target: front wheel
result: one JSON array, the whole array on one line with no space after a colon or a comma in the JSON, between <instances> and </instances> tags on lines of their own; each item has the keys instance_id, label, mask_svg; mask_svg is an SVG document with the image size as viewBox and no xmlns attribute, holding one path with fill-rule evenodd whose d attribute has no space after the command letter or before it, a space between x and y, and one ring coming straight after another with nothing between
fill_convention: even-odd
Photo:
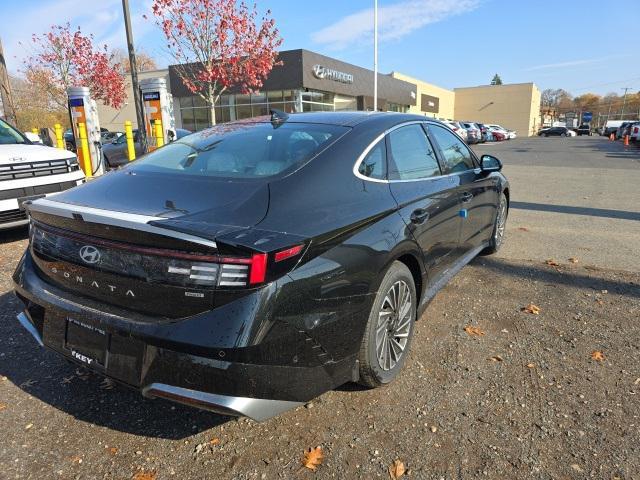
<instances>
[{"instance_id":1,"label":"front wheel","mask_svg":"<svg viewBox=\"0 0 640 480\"><path fill-rule=\"evenodd\" d=\"M499 250L504 240L506 229L506 222L508 214L508 202L505 194L501 192L492 236L487 247L483 250L482 254L494 254Z\"/></svg>"},{"instance_id":2,"label":"front wheel","mask_svg":"<svg viewBox=\"0 0 640 480\"><path fill-rule=\"evenodd\" d=\"M564 133L563 133L559 136L564 137L568 136Z\"/></svg>"},{"instance_id":3,"label":"front wheel","mask_svg":"<svg viewBox=\"0 0 640 480\"><path fill-rule=\"evenodd\" d=\"M414 330L417 309L415 284L411 273L405 264L395 261L386 273L378 291L371 310L359 354L360 376L359 383L368 387L377 387L389 383L396 378L406 360Z\"/></svg>"}]
</instances>

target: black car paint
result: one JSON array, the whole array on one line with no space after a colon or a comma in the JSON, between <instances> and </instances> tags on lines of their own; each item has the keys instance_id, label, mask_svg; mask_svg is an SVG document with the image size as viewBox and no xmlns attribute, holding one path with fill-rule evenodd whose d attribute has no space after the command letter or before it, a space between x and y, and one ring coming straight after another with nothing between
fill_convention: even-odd
<instances>
[{"instance_id":1,"label":"black car paint","mask_svg":"<svg viewBox=\"0 0 640 480\"><path fill-rule=\"evenodd\" d=\"M386 270L395 259L405 262L414 276L422 314L429 300L448 278L486 246L491 233L500 193L508 193L508 183L502 173L474 170L414 181L383 183L358 178L353 171L355 160L381 133L408 122L425 122L423 117L400 114L330 114L291 115L288 121L345 124L352 130L296 172L254 186L217 184L218 188L197 188L189 181L172 182L152 176L130 175L126 168L56 197L57 202L74 205L165 217L152 223L167 229L217 241L219 253L232 254L253 251L272 253L292 245L304 244L301 255L277 267L270 256L268 270L274 273L263 286L229 292L214 291L215 307L187 316L174 315L175 303L169 296L148 294L155 308L132 308L78 292L46 271L57 259L40 258L30 247L13 274L16 292L26 305L31 319L47 346L70 358L64 339L68 317L107 332L110 344L106 365L90 365L98 371L137 389L159 382L201 391L245 397L305 401L357 377L357 354L375 295ZM65 218L32 210L33 220L82 235L185 251L206 251L203 245L85 221L80 214ZM123 289L134 284L130 278L114 278ZM75 275L75 265L58 264ZM419 211L421 222L411 219ZM103 271L84 275L105 276Z\"/></svg>"}]
</instances>

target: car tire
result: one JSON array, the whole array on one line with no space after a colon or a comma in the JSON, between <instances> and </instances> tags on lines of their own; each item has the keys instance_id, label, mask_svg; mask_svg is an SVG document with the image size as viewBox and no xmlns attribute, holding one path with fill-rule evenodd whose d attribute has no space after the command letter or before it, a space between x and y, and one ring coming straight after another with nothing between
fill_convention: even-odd
<instances>
[{"instance_id":1,"label":"car tire","mask_svg":"<svg viewBox=\"0 0 640 480\"><path fill-rule=\"evenodd\" d=\"M508 201L505 194L501 192L496 213L496 217L494 223L494 228L488 245L482 252L483 255L489 255L498 252L503 243L506 232L506 223L508 215Z\"/></svg>"},{"instance_id":2,"label":"car tire","mask_svg":"<svg viewBox=\"0 0 640 480\"><path fill-rule=\"evenodd\" d=\"M548 136L545 132L544 134L543 132L542 137L547 137Z\"/></svg>"},{"instance_id":3,"label":"car tire","mask_svg":"<svg viewBox=\"0 0 640 480\"><path fill-rule=\"evenodd\" d=\"M561 133L560 136L561 137L566 137L567 135L565 133Z\"/></svg>"},{"instance_id":4,"label":"car tire","mask_svg":"<svg viewBox=\"0 0 640 480\"><path fill-rule=\"evenodd\" d=\"M397 377L407 358L413 334L417 311L417 299L414 280L407 266L401 262L395 261L388 269L382 281L372 307L359 352L359 383L364 386L372 388L378 387L389 383Z\"/></svg>"}]
</instances>

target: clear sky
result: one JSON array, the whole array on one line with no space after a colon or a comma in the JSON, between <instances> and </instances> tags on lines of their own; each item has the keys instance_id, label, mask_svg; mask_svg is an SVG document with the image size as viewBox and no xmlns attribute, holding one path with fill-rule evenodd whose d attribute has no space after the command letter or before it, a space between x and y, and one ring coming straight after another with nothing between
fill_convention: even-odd
<instances>
[{"instance_id":1,"label":"clear sky","mask_svg":"<svg viewBox=\"0 0 640 480\"><path fill-rule=\"evenodd\" d=\"M534 82L541 88L563 88L576 95L590 91L602 94L612 91L621 94L621 87L632 87L633 91L640 90L640 0L610 2L606 0L380 0L380 43L379 64L381 72L399 71L447 88L487 84L495 73L499 73L505 83ZM283 49L305 48L365 67L372 67L372 0L256 0L261 11L270 8L284 39ZM0 33L11 72L16 72L29 52L30 34L45 32L53 24L69 22L112 47L125 47L121 0L0 0ZM135 40L138 45L154 56L161 66L171 63L160 32L151 21L142 19L142 13L149 13L150 0L130 0Z\"/></svg>"}]
</instances>

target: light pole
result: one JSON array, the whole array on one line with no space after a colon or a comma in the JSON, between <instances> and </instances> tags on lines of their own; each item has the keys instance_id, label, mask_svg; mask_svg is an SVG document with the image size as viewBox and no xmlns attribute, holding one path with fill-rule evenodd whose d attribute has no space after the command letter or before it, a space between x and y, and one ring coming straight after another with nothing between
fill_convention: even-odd
<instances>
[{"instance_id":1,"label":"light pole","mask_svg":"<svg viewBox=\"0 0 640 480\"><path fill-rule=\"evenodd\" d=\"M127 40L127 44L129 56L132 85L138 130L138 136L143 154L147 151L147 142L146 127L144 117L144 106L141 99L140 91L138 81L136 60L135 51L130 19L129 4L128 0L122 0Z\"/></svg>"},{"instance_id":2,"label":"light pole","mask_svg":"<svg viewBox=\"0 0 640 480\"><path fill-rule=\"evenodd\" d=\"M374 93L373 108L374 112L378 110L378 1L374 0Z\"/></svg>"},{"instance_id":3,"label":"light pole","mask_svg":"<svg viewBox=\"0 0 640 480\"><path fill-rule=\"evenodd\" d=\"M623 120L624 118L624 112L626 104L626 100L627 92L630 88L631 87L625 87L623 88L624 92L622 109L621 113L620 120Z\"/></svg>"}]
</instances>

